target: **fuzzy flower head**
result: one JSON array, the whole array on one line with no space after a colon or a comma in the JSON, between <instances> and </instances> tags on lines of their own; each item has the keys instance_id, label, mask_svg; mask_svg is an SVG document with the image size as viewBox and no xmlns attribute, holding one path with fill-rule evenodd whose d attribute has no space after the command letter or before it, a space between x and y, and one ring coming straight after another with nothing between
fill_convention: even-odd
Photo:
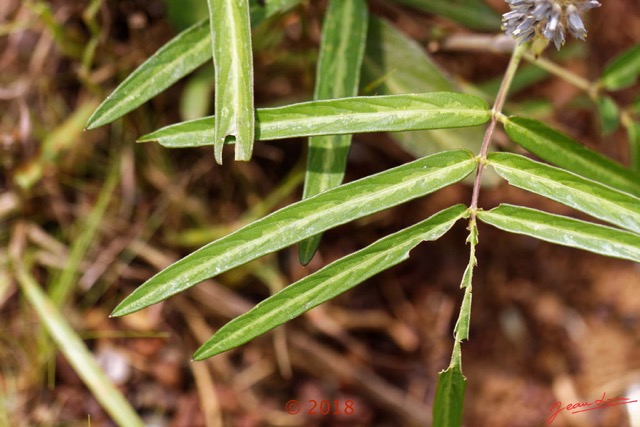
<instances>
[{"instance_id":1,"label":"fuzzy flower head","mask_svg":"<svg viewBox=\"0 0 640 427\"><path fill-rule=\"evenodd\" d=\"M552 41L558 50L565 42L565 32L566 28L576 38L584 40L587 34L581 15L586 10L601 6L597 0L506 0L512 10L503 15L503 28L506 34L511 35L522 43L543 37L548 41Z\"/></svg>"}]
</instances>

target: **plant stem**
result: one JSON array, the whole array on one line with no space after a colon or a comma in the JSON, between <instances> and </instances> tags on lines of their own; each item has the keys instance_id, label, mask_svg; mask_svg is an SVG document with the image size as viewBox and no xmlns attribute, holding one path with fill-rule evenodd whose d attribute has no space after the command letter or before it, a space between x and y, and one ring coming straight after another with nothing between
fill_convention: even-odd
<instances>
[{"instance_id":1,"label":"plant stem","mask_svg":"<svg viewBox=\"0 0 640 427\"><path fill-rule=\"evenodd\" d=\"M479 163L474 183L471 203L470 208L472 221L475 221L475 217L478 204L478 200L485 163L487 153L492 140L498 118L502 114L502 110L510 87L521 59L528 47L528 44L520 44L514 49L512 55L495 100L494 105L491 111L492 114L490 123L485 133L479 157Z\"/></svg>"},{"instance_id":2,"label":"plant stem","mask_svg":"<svg viewBox=\"0 0 640 427\"><path fill-rule=\"evenodd\" d=\"M545 58L541 57L536 58L535 56L527 52L522 57L534 65L546 71L587 92L591 98L596 99L598 90L597 85L592 83L588 80L564 68Z\"/></svg>"}]
</instances>

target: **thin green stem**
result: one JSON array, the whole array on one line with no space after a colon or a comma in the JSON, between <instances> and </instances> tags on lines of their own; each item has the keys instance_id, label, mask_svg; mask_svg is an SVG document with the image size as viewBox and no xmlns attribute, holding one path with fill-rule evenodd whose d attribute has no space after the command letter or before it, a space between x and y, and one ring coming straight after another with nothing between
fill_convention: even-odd
<instances>
[{"instance_id":1,"label":"thin green stem","mask_svg":"<svg viewBox=\"0 0 640 427\"><path fill-rule=\"evenodd\" d=\"M479 157L480 159L474 183L471 203L470 207L471 211L471 220L475 220L476 211L478 206L478 201L485 161L493 136L498 118L502 114L502 110L510 87L522 57L528 47L528 43L517 46L514 50L495 100L492 110L492 115L490 123L485 133Z\"/></svg>"},{"instance_id":2,"label":"thin green stem","mask_svg":"<svg viewBox=\"0 0 640 427\"><path fill-rule=\"evenodd\" d=\"M536 58L533 54L526 52L523 56L526 60L544 70L587 92L592 99L597 99L598 89L597 85L545 58L541 57Z\"/></svg>"}]
</instances>

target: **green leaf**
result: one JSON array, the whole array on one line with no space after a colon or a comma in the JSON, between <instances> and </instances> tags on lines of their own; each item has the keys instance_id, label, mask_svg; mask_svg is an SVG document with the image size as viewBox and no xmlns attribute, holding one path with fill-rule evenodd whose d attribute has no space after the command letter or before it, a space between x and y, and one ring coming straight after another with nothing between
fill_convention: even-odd
<instances>
[{"instance_id":1,"label":"green leaf","mask_svg":"<svg viewBox=\"0 0 640 427\"><path fill-rule=\"evenodd\" d=\"M607 90L619 90L633 85L637 80L640 73L640 45L636 45L614 59L605 69L601 78L601 83Z\"/></svg>"},{"instance_id":2,"label":"green leaf","mask_svg":"<svg viewBox=\"0 0 640 427\"><path fill-rule=\"evenodd\" d=\"M557 244L581 249L607 256L640 262L640 235L567 217L552 214L524 207L503 204L489 211L478 211L478 217L484 222L506 231L526 235Z\"/></svg>"},{"instance_id":3,"label":"green leaf","mask_svg":"<svg viewBox=\"0 0 640 427\"><path fill-rule=\"evenodd\" d=\"M367 247L334 262L284 289L260 303L248 312L234 319L225 325L212 337L197 350L193 356L195 360L202 360L239 346L331 299L343 293L375 275L409 258L409 252L422 241L436 240L449 230L455 222L466 214L467 208L461 204L444 210L417 224L381 239Z\"/></svg>"},{"instance_id":4,"label":"green leaf","mask_svg":"<svg viewBox=\"0 0 640 427\"><path fill-rule=\"evenodd\" d=\"M458 88L429 56L421 46L387 22L372 16L370 20L367 43L363 65L361 81L365 85L364 93L374 93L384 95L423 92L442 91L460 92ZM464 148L478 152L484 135L484 129L438 130L426 132L396 133L390 135L399 145L413 155L419 157L443 150Z\"/></svg>"},{"instance_id":5,"label":"green leaf","mask_svg":"<svg viewBox=\"0 0 640 427\"><path fill-rule=\"evenodd\" d=\"M203 247L158 273L138 288L116 307L112 315L119 316L134 312L161 301L202 281L255 259L293 244L320 232L430 193L464 178L476 168L476 160L470 152L462 150L436 154L335 188L286 207Z\"/></svg>"},{"instance_id":6,"label":"green leaf","mask_svg":"<svg viewBox=\"0 0 640 427\"><path fill-rule=\"evenodd\" d=\"M490 112L485 101L473 96L454 93L435 93L369 97L359 97L314 101L274 108L256 109L256 140L267 140L333 134L347 134L367 132L396 131L472 126L486 123L490 117ZM213 145L213 125L215 118L211 117L180 123L163 128L140 138L139 142L156 141L164 146L175 148Z\"/></svg>"},{"instance_id":7,"label":"green leaf","mask_svg":"<svg viewBox=\"0 0 640 427\"><path fill-rule=\"evenodd\" d=\"M620 115L618 107L614 100L610 96L603 95L598 98L597 102L598 112L602 134L605 136L612 134L619 126L620 122Z\"/></svg>"},{"instance_id":8,"label":"green leaf","mask_svg":"<svg viewBox=\"0 0 640 427\"><path fill-rule=\"evenodd\" d=\"M169 41L128 76L103 102L88 120L86 128L93 129L111 122L123 116L163 91L188 74L212 58L212 50L208 18L195 24ZM301 2L301 0L267 0L264 5L259 5L254 0L251 10L251 24L256 26L265 19L288 9Z\"/></svg>"},{"instance_id":9,"label":"green leaf","mask_svg":"<svg viewBox=\"0 0 640 427\"><path fill-rule=\"evenodd\" d=\"M392 0L396 2L411 6L417 9L445 17L460 23L472 29L491 31L496 31L500 30L501 22L499 15L482 0Z\"/></svg>"},{"instance_id":10,"label":"green leaf","mask_svg":"<svg viewBox=\"0 0 640 427\"><path fill-rule=\"evenodd\" d=\"M323 25L322 36L316 75L314 100L340 98L357 95L359 84L360 73L366 40L368 17L367 3L363 0L331 0L329 4ZM310 138L303 198L307 198L338 185L342 183L352 136L353 135L325 135ZM307 264L313 256L320 242L321 234L300 242L299 249L299 256L302 264Z\"/></svg>"},{"instance_id":11,"label":"green leaf","mask_svg":"<svg viewBox=\"0 0 640 427\"><path fill-rule=\"evenodd\" d=\"M575 174L531 160L519 155L508 153L490 153L487 157L488 163L493 166L499 175L508 180L510 184L543 196L610 223L640 234L640 199L628 194L603 185Z\"/></svg>"},{"instance_id":12,"label":"green leaf","mask_svg":"<svg viewBox=\"0 0 640 427\"><path fill-rule=\"evenodd\" d=\"M249 161L252 155L255 126L253 91L253 65L249 8L248 0L208 0L210 25L215 73L215 95L214 102L217 119L214 125L214 152L217 163L222 165L222 151L227 137L235 138L235 160Z\"/></svg>"},{"instance_id":13,"label":"green leaf","mask_svg":"<svg viewBox=\"0 0 640 427\"><path fill-rule=\"evenodd\" d=\"M465 391L466 391L466 379L462 373L461 364L461 356L460 343L456 341L454 348L450 366L445 370L438 374L438 382L435 395L433 410L433 426L444 427L458 427L462 425L463 407Z\"/></svg>"},{"instance_id":14,"label":"green leaf","mask_svg":"<svg viewBox=\"0 0 640 427\"><path fill-rule=\"evenodd\" d=\"M512 140L540 158L572 172L617 189L636 195L640 195L640 175L625 168L620 164L579 144L566 135L538 121L519 117L500 118L504 123L506 132Z\"/></svg>"}]
</instances>

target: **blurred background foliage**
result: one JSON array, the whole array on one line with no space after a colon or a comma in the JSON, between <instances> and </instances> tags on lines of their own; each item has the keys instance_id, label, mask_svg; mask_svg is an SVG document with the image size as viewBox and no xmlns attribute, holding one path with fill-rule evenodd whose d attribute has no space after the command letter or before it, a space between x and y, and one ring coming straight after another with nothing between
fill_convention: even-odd
<instances>
[{"instance_id":1,"label":"blurred background foliage","mask_svg":"<svg viewBox=\"0 0 640 427\"><path fill-rule=\"evenodd\" d=\"M460 185L326 233L319 255L306 267L298 265L296 247L271 255L197 286L185 294L125 318L109 319L107 314L130 291L160 269L199 246L300 197L306 140L257 143L253 162L215 165L210 149L168 150L152 143L134 144L137 137L167 124L212 113L212 68L204 67L114 124L86 133L82 127L99 102L136 67L183 28L207 15L205 1L112 0L3 0L0 11L0 426L113 425L118 416L140 417L147 425L168 426L429 425L436 373L448 365L456 307L460 303L459 276L467 261L463 225L436 243L417 247L410 260L263 338L202 363L189 363L192 351L226 321L280 288L392 231L407 226L451 204L470 200L470 187ZM621 395L640 380L640 269L635 265L482 228L480 234L471 339L463 349L465 373L470 380L465 411L468 426L528 426L542 423L552 402L593 400L602 394ZM361 80L363 94L460 89L491 98L508 58L491 44L506 6L502 1L371 1L370 37L384 42L369 46ZM635 123L639 103L637 82L595 105L585 92L531 64L522 68L507 110L539 118L622 163L630 162L625 120ZM268 20L254 30L256 106L273 106L311 98L325 1L307 1L284 14ZM598 77L611 59L640 41L640 7L635 1L604 2L590 17L588 43L549 53L549 59L588 80ZM481 138L473 130L402 133L395 142L387 135L356 135L349 159L347 181L383 170L444 146L478 148ZM570 209L495 182L483 195L482 205L489 207L502 200L566 214ZM553 425L630 425L624 408L612 408L584 418L558 418ZM309 400L354 401L353 416L306 415ZM285 413L285 403L293 398L303 403L303 411L295 416ZM505 135L497 135L500 147L512 147ZM93 383L86 376L99 371L105 374ZM378 48L391 63L381 64ZM100 388L103 380L117 387Z\"/></svg>"}]
</instances>

